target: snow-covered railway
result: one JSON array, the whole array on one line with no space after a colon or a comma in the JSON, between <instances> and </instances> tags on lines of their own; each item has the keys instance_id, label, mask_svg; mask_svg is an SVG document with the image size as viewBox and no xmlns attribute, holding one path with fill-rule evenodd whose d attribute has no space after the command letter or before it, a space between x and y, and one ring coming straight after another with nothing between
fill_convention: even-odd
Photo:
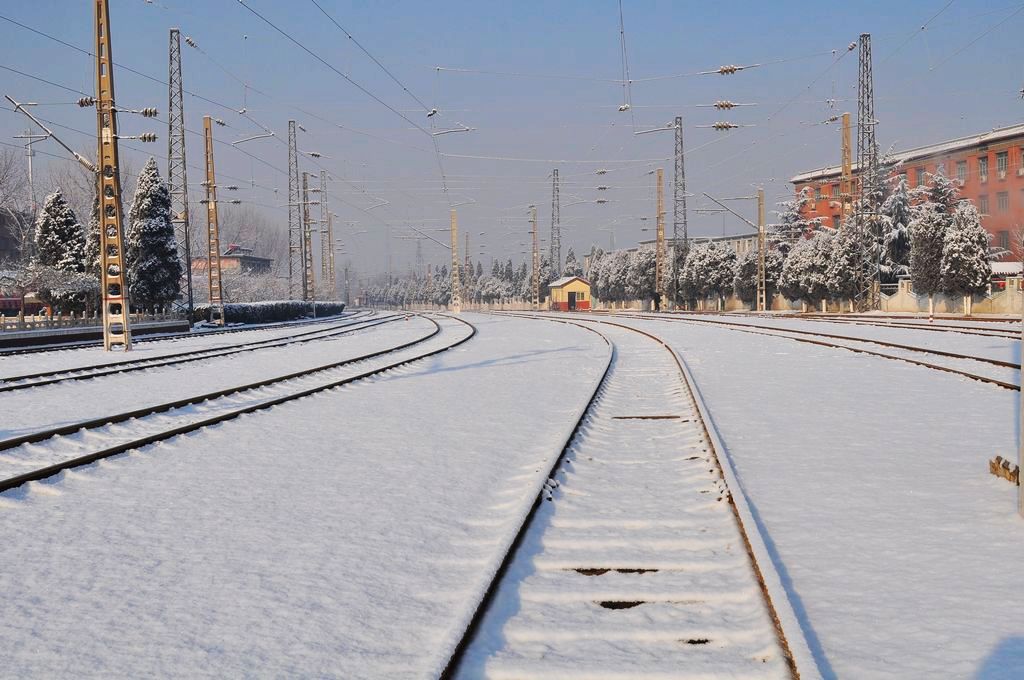
<instances>
[{"instance_id":1,"label":"snow-covered railway","mask_svg":"<svg viewBox=\"0 0 1024 680\"><path fill-rule=\"evenodd\" d=\"M213 336L230 335L242 333L250 335L261 331L268 331L335 322L344 319L353 319L373 314L372 310L359 310L321 318L259 324L247 324L179 333L157 333L133 337L133 345L156 343L172 343ZM93 350L102 349L102 340L88 341L59 342L29 347L7 348L0 349L0 359L8 357L20 357L25 355L42 354L54 355L61 354L75 354L82 350Z\"/></svg>"},{"instance_id":2,"label":"snow-covered railway","mask_svg":"<svg viewBox=\"0 0 1024 680\"><path fill-rule=\"evenodd\" d=\"M351 332L363 330L401 319L404 315L388 315L378 318L357 318L278 337L234 343L210 348L196 349L152 355L145 353L140 356L111 362L86 364L16 375L0 376L0 393L73 381L90 379L131 372L178 365L261 350L334 338Z\"/></svg>"},{"instance_id":3,"label":"snow-covered railway","mask_svg":"<svg viewBox=\"0 0 1024 680\"><path fill-rule=\"evenodd\" d=\"M742 332L789 339L797 342L836 348L907 363L935 370L951 373L1007 389L1020 390L1019 362L992 357L940 349L920 344L893 341L867 335L856 336L797 328L786 328L771 322L742 317L734 320L698 315L657 315L633 313L611 312L604 316L683 323L716 325Z\"/></svg>"},{"instance_id":4,"label":"snow-covered railway","mask_svg":"<svg viewBox=\"0 0 1024 680\"><path fill-rule=\"evenodd\" d=\"M97 418L73 422L0 440L0 491L12 489L28 482L43 479L63 471L232 419L236 417L352 383L443 352L462 344L475 335L475 326L463 320L445 317L438 320L416 315L427 326L409 339L356 356L246 384L120 413L109 413Z\"/></svg>"},{"instance_id":5,"label":"snow-covered railway","mask_svg":"<svg viewBox=\"0 0 1024 680\"><path fill-rule=\"evenodd\" d=\"M656 336L608 321L572 322L599 331L615 348L612 364L505 560L444 675L465 678L799 677L804 664L809 678L816 672L798 624L770 563L741 493L730 488L731 472L721 464L710 424L705 421L678 355Z\"/></svg>"}]
</instances>

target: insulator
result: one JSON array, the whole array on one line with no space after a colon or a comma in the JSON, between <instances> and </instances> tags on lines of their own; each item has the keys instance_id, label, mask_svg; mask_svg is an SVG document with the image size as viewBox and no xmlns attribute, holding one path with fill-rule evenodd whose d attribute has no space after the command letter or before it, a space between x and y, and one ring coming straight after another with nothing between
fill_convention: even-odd
<instances>
[{"instance_id":1,"label":"insulator","mask_svg":"<svg viewBox=\"0 0 1024 680\"><path fill-rule=\"evenodd\" d=\"M839 120L839 116L835 115L834 115L823 121L825 125L826 124L837 122Z\"/></svg>"},{"instance_id":2,"label":"insulator","mask_svg":"<svg viewBox=\"0 0 1024 680\"><path fill-rule=\"evenodd\" d=\"M713 123L712 127L717 130L726 130L736 128L740 126L731 122L723 121Z\"/></svg>"},{"instance_id":3,"label":"insulator","mask_svg":"<svg viewBox=\"0 0 1024 680\"><path fill-rule=\"evenodd\" d=\"M427 117L429 118L437 114L438 112L437 108L433 108L427 113Z\"/></svg>"},{"instance_id":4,"label":"insulator","mask_svg":"<svg viewBox=\"0 0 1024 680\"><path fill-rule=\"evenodd\" d=\"M222 119L218 118L213 121L218 125L221 126L226 126L226 124Z\"/></svg>"},{"instance_id":5,"label":"insulator","mask_svg":"<svg viewBox=\"0 0 1024 680\"><path fill-rule=\"evenodd\" d=\"M631 106L631 105L627 103L623 103L618 109L618 111L623 112L630 110Z\"/></svg>"},{"instance_id":6,"label":"insulator","mask_svg":"<svg viewBox=\"0 0 1024 680\"><path fill-rule=\"evenodd\" d=\"M234 199L230 201L230 204L237 205L238 205L242 202L238 199Z\"/></svg>"},{"instance_id":7,"label":"insulator","mask_svg":"<svg viewBox=\"0 0 1024 680\"><path fill-rule=\"evenodd\" d=\"M238 190L239 187L236 185L229 185L224 188L227 190L233 191Z\"/></svg>"},{"instance_id":8,"label":"insulator","mask_svg":"<svg viewBox=\"0 0 1024 680\"><path fill-rule=\"evenodd\" d=\"M857 43L855 42L851 42L848 46L848 51L851 51L857 48Z\"/></svg>"},{"instance_id":9,"label":"insulator","mask_svg":"<svg viewBox=\"0 0 1024 680\"><path fill-rule=\"evenodd\" d=\"M608 199L597 199L595 202L598 204L604 204L608 202Z\"/></svg>"},{"instance_id":10,"label":"insulator","mask_svg":"<svg viewBox=\"0 0 1024 680\"><path fill-rule=\"evenodd\" d=\"M138 139L142 142L155 142L157 139L157 135L154 133L143 133L138 136Z\"/></svg>"},{"instance_id":11,"label":"insulator","mask_svg":"<svg viewBox=\"0 0 1024 680\"><path fill-rule=\"evenodd\" d=\"M198 46L195 40L191 37L186 35L185 40L186 44L191 47L199 49L198 48Z\"/></svg>"},{"instance_id":12,"label":"insulator","mask_svg":"<svg viewBox=\"0 0 1024 680\"><path fill-rule=\"evenodd\" d=\"M200 204L209 204L210 201L207 199L200 199Z\"/></svg>"},{"instance_id":13,"label":"insulator","mask_svg":"<svg viewBox=\"0 0 1024 680\"><path fill-rule=\"evenodd\" d=\"M598 190L606 190L610 187L603 185L595 187Z\"/></svg>"},{"instance_id":14,"label":"insulator","mask_svg":"<svg viewBox=\"0 0 1024 680\"><path fill-rule=\"evenodd\" d=\"M306 128L300 124L297 126L300 131L305 132L306 132Z\"/></svg>"},{"instance_id":15,"label":"insulator","mask_svg":"<svg viewBox=\"0 0 1024 680\"><path fill-rule=\"evenodd\" d=\"M321 156L322 155L318 152L310 152L309 155L314 158L320 158Z\"/></svg>"},{"instance_id":16,"label":"insulator","mask_svg":"<svg viewBox=\"0 0 1024 680\"><path fill-rule=\"evenodd\" d=\"M604 169L600 169L596 171L597 176L598 175L602 175L607 174L608 170Z\"/></svg>"},{"instance_id":17,"label":"insulator","mask_svg":"<svg viewBox=\"0 0 1024 680\"><path fill-rule=\"evenodd\" d=\"M244 107L238 111L238 114L243 115L245 115L247 111L247 108L244 108Z\"/></svg>"},{"instance_id":18,"label":"insulator","mask_svg":"<svg viewBox=\"0 0 1024 680\"><path fill-rule=\"evenodd\" d=\"M734 65L724 65L719 68L717 72L720 74L725 75L735 74L741 67Z\"/></svg>"},{"instance_id":19,"label":"insulator","mask_svg":"<svg viewBox=\"0 0 1024 680\"><path fill-rule=\"evenodd\" d=\"M736 104L730 101L726 100L722 100L714 102L714 108L721 110L726 110L734 108Z\"/></svg>"},{"instance_id":20,"label":"insulator","mask_svg":"<svg viewBox=\"0 0 1024 680\"><path fill-rule=\"evenodd\" d=\"M158 112L157 108L153 107L147 107L138 112L144 117L152 118L157 116Z\"/></svg>"},{"instance_id":21,"label":"insulator","mask_svg":"<svg viewBox=\"0 0 1024 680\"><path fill-rule=\"evenodd\" d=\"M79 99L77 103L80 107L87 107L94 106L96 102L95 98L90 96L86 96Z\"/></svg>"}]
</instances>

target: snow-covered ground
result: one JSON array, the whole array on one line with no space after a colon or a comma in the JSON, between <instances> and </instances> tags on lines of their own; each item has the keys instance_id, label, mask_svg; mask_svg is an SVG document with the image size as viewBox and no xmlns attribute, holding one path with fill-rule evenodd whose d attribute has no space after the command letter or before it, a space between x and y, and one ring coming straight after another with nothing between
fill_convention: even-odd
<instances>
[{"instance_id":1,"label":"snow-covered ground","mask_svg":"<svg viewBox=\"0 0 1024 680\"><path fill-rule=\"evenodd\" d=\"M426 336L434 330L433 324L421 317L407 321L396 321L321 340L299 344L269 347L250 352L206 359L200 361L31 388L3 394L0 400L0 439L87 419L122 413L143 407L213 392L340 361Z\"/></svg>"},{"instance_id":2,"label":"snow-covered ground","mask_svg":"<svg viewBox=\"0 0 1024 680\"><path fill-rule=\"evenodd\" d=\"M292 402L0 495L0 542L4 547L0 583L0 675L8 677L248 677L429 678L437 675L490 576L488 572L515 528L607 360L607 347L597 336L572 326L465 314L480 327L477 337L456 349L360 383Z\"/></svg>"},{"instance_id":3,"label":"snow-covered ground","mask_svg":"<svg viewBox=\"0 0 1024 680\"><path fill-rule=\"evenodd\" d=\"M101 345L83 348L55 349L51 351L25 354L0 354L0 376L11 376L43 371L64 369L122 360L152 359L167 355L185 351L226 348L245 342L254 342L282 338L330 326L338 326L370 318L367 314L357 312L338 317L301 323L289 322L259 326L229 333L197 332L191 337L179 337L134 343L130 353L105 352Z\"/></svg>"},{"instance_id":4,"label":"snow-covered ground","mask_svg":"<svg viewBox=\"0 0 1024 680\"><path fill-rule=\"evenodd\" d=\"M619 318L620 322L654 332L672 343L688 361L762 526L825 678L1024 678L1024 612L1019 601L1019 568L1024 562L1024 522L1015 512L1015 488L988 473L987 461L997 453L1015 460L1017 394L1006 390L926 368L707 325Z\"/></svg>"}]
</instances>

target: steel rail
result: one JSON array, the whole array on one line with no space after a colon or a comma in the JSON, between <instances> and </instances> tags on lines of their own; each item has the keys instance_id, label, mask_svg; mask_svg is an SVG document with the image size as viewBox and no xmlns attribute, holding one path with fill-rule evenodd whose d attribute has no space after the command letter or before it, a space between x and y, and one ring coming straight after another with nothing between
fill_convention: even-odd
<instances>
[{"instance_id":1,"label":"steel rail","mask_svg":"<svg viewBox=\"0 0 1024 680\"><path fill-rule=\"evenodd\" d=\"M133 337L134 343L184 339L261 330L271 330L290 327L333 322L344 319L352 319L372 315L373 311L361 310L353 313L346 313L313 319L308 319L276 323L247 325L238 327L223 328L201 332L163 333ZM102 346L102 342L89 340L64 343L56 343L33 347L0 349L0 358L17 355L94 348ZM0 340L4 337L0 333Z\"/></svg>"},{"instance_id":2,"label":"steel rail","mask_svg":"<svg viewBox=\"0 0 1024 680\"><path fill-rule=\"evenodd\" d=\"M229 356L258 350L317 341L341 336L351 332L363 330L402 319L401 314L380 319L359 319L337 326L318 329L281 337L214 348L192 350L147 358L138 358L102 364L88 365L13 376L0 377L0 393L118 374Z\"/></svg>"},{"instance_id":3,"label":"steel rail","mask_svg":"<svg viewBox=\"0 0 1024 680\"><path fill-rule=\"evenodd\" d=\"M477 329L473 324L454 317L447 317L470 328L469 334L445 345L414 357L403 359L344 378L265 400L207 418L139 438L97 451L36 469L16 476L0 480L0 492L9 490L31 481L39 481L65 470L86 465L105 458L179 435L233 419L241 415L267 409L274 406L358 381L419 360L445 352L466 342L476 335ZM441 327L432 318L424 317L435 326L430 333L399 345L330 364L203 395L174 401L133 411L63 426L0 441L0 450L8 450L23 444L43 441L50 438L164 412L215 398L263 387L298 377L305 376L392 353L423 343L441 333Z\"/></svg>"},{"instance_id":4,"label":"steel rail","mask_svg":"<svg viewBox=\"0 0 1024 680\"><path fill-rule=\"evenodd\" d=\"M788 597L776 586L769 587L764 574L773 574L773 585L780 580L771 563L766 567L761 566L757 556L765 557L764 540L755 524L751 529L747 527L741 512L728 481L734 477L725 471L719 450L720 440L711 434L715 430L707 421L707 413L698 407L704 432L720 476L728 492L729 503L741 535L757 581L792 676L797 680L802 678L797 663L798 657L804 665L811 665L813 660ZM597 333L613 349L603 373L557 457L545 476L545 485L541 486L513 541L503 556L499 567L474 611L471 621L439 677L443 680L454 678L463 654L479 629L480 624L542 503L547 481L555 478L578 432L592 410L608 377L616 352L614 343L604 334L579 322L553 316L521 313L502 313L501 315L566 323ZM678 369L680 380L694 403L700 405L680 357L664 340L649 332L603 319L590 319L585 323L610 325L642 335L656 342L668 351ZM792 644L782 625L783 618L791 628L800 631L800 637ZM744 495L740 504L745 508L747 502ZM794 646L799 652L794 655ZM776 599L784 600L777 604Z\"/></svg>"},{"instance_id":5,"label":"steel rail","mask_svg":"<svg viewBox=\"0 0 1024 680\"><path fill-rule=\"evenodd\" d=\"M1019 385L980 375L943 365L856 347L805 337L795 337L783 334L788 333L852 341L948 357L963 360L971 360L989 364L1004 368L1019 369L1019 364L969 355L965 355L939 350L932 350L873 339L867 339L801 330L783 329L709 319L686 318L674 316L662 316L613 313L614 316L640 320L691 323L704 323L728 327L743 332L770 337L775 337L825 347L842 349L853 352L907 363L965 377L1011 390L1020 391Z\"/></svg>"}]
</instances>

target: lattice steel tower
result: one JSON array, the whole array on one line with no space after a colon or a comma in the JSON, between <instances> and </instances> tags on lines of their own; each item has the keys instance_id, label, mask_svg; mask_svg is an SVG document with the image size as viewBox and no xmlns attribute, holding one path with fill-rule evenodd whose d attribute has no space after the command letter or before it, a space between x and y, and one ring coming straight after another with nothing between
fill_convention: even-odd
<instances>
[{"instance_id":1,"label":"lattice steel tower","mask_svg":"<svg viewBox=\"0 0 1024 680\"><path fill-rule=\"evenodd\" d=\"M675 160L673 198L674 204L673 239L673 256L671 272L672 282L670 289L673 303L679 303L678 289L679 267L684 262L689 250L687 215L686 188L683 133L683 124L681 116L676 116L675 121Z\"/></svg>"},{"instance_id":2,"label":"lattice steel tower","mask_svg":"<svg viewBox=\"0 0 1024 680\"><path fill-rule=\"evenodd\" d=\"M301 210L301 198L299 192L299 178L296 137L296 124L295 120L288 120L288 246L289 252L288 261L289 295L290 299L306 299L305 288L302 223Z\"/></svg>"},{"instance_id":3,"label":"lattice steel tower","mask_svg":"<svg viewBox=\"0 0 1024 680\"><path fill-rule=\"evenodd\" d=\"M95 104L97 112L97 163L98 167L97 186L100 211L100 274L104 347L109 351L115 346L121 346L125 352L132 348L127 289L125 276L120 173L111 40L108 0L94 0L94 48L96 72Z\"/></svg>"},{"instance_id":4,"label":"lattice steel tower","mask_svg":"<svg viewBox=\"0 0 1024 680\"><path fill-rule=\"evenodd\" d=\"M184 115L183 110L183 88L181 64L180 33L179 28L171 28L169 38L168 117L168 168L167 173L171 207L171 217L175 230L180 257L183 265L186 288L185 301L187 305L189 320L193 317L194 299L191 265L190 227L189 223L188 204Z\"/></svg>"},{"instance_id":5,"label":"lattice steel tower","mask_svg":"<svg viewBox=\"0 0 1024 680\"><path fill-rule=\"evenodd\" d=\"M553 170L552 199L552 210L550 244L550 260L552 273L552 277L557 280L561 275L561 263L560 216L559 173L557 168Z\"/></svg>"},{"instance_id":6,"label":"lattice steel tower","mask_svg":"<svg viewBox=\"0 0 1024 680\"><path fill-rule=\"evenodd\" d=\"M876 124L874 102L871 45L871 34L863 33L859 38L858 114L857 159L860 186L859 199L856 210L856 225L862 232L865 245L874 243L880 194L878 149L876 139ZM878 269L877 256L866 251L864 268L866 279L863 283L863 300L870 308L878 305Z\"/></svg>"}]
</instances>

